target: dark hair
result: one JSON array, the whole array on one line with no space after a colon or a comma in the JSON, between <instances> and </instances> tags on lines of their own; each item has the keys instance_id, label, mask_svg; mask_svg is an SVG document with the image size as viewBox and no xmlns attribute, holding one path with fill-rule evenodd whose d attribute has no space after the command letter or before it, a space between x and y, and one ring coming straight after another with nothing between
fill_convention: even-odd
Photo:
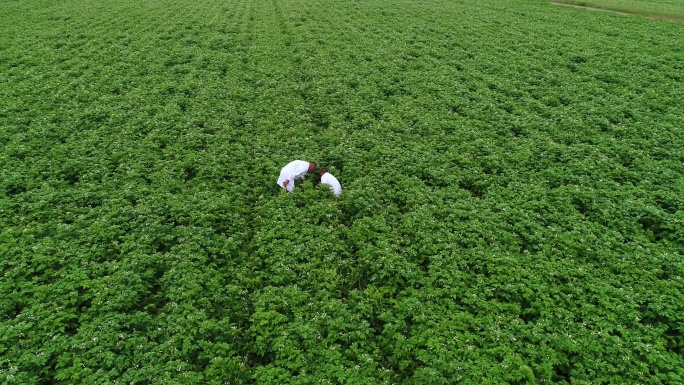
<instances>
[{"instance_id":1,"label":"dark hair","mask_svg":"<svg viewBox=\"0 0 684 385\"><path fill-rule=\"evenodd\" d=\"M325 175L323 174L327 173L327 168L322 168L320 172L320 175Z\"/></svg>"}]
</instances>

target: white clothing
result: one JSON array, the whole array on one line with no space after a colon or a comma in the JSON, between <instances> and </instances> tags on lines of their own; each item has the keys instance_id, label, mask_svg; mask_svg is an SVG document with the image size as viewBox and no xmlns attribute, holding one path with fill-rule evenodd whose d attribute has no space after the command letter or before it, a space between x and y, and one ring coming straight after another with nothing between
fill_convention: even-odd
<instances>
[{"instance_id":1,"label":"white clothing","mask_svg":"<svg viewBox=\"0 0 684 385\"><path fill-rule=\"evenodd\" d=\"M339 196L341 194L342 190L341 186L339 182L333 175L328 172L327 172L321 176L321 184L325 184L330 185L332 189L335 196Z\"/></svg>"},{"instance_id":2,"label":"white clothing","mask_svg":"<svg viewBox=\"0 0 684 385\"><path fill-rule=\"evenodd\" d=\"M300 160L296 160L287 164L281 171L277 183L279 185L286 188L288 192L293 192L295 185L294 179L303 179L308 171L310 163L305 161ZM285 180L289 180L288 186L284 186L283 184Z\"/></svg>"}]
</instances>

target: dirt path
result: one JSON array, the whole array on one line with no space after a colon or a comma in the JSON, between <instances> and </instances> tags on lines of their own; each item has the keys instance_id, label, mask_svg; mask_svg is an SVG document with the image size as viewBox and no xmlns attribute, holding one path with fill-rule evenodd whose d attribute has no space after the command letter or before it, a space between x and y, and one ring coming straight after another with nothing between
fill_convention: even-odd
<instances>
[{"instance_id":1,"label":"dirt path","mask_svg":"<svg viewBox=\"0 0 684 385\"><path fill-rule=\"evenodd\" d=\"M600 8L595 7L572 4L556 2L551 2L551 4L555 5L571 7L585 9L594 11L598 11L614 13L623 15L627 15L638 14L636 13L631 13L613 10ZM648 19L660 19L669 21L673 22L684 23L684 19L672 17L653 15L644 14L642 16Z\"/></svg>"},{"instance_id":2,"label":"dirt path","mask_svg":"<svg viewBox=\"0 0 684 385\"><path fill-rule=\"evenodd\" d=\"M612 10L593 7L580 5L563 3L555 2L551 2L551 4L555 5L572 7L577 8L586 9L595 11L599 11L615 13L623 15L629 15L629 13L628 13L617 11Z\"/></svg>"}]
</instances>

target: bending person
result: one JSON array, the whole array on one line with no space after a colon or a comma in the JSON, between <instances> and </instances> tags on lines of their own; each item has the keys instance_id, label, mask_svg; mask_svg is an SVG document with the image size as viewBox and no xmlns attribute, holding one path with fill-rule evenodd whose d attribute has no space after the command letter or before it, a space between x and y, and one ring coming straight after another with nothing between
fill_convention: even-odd
<instances>
[{"instance_id":1,"label":"bending person","mask_svg":"<svg viewBox=\"0 0 684 385\"><path fill-rule=\"evenodd\" d=\"M308 172L313 172L316 168L316 163L299 160L295 160L287 164L281 171L277 183L280 186L284 188L289 192L293 192L295 185L295 179L303 179Z\"/></svg>"},{"instance_id":2,"label":"bending person","mask_svg":"<svg viewBox=\"0 0 684 385\"><path fill-rule=\"evenodd\" d=\"M322 168L320 173L321 177L321 184L326 184L330 186L335 196L339 196L341 194L342 190L341 186L339 182L332 174L328 173L326 168Z\"/></svg>"}]
</instances>

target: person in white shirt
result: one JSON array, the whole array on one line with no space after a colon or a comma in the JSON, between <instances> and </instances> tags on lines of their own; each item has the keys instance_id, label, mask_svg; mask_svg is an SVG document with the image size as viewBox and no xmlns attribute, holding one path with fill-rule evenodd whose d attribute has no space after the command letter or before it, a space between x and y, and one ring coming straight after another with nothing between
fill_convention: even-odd
<instances>
[{"instance_id":1,"label":"person in white shirt","mask_svg":"<svg viewBox=\"0 0 684 385\"><path fill-rule=\"evenodd\" d=\"M287 164L281 171L278 179L277 184L284 188L289 192L293 192L295 185L295 179L303 179L308 172L313 172L316 168L316 163L299 160L295 160Z\"/></svg>"},{"instance_id":2,"label":"person in white shirt","mask_svg":"<svg viewBox=\"0 0 684 385\"><path fill-rule=\"evenodd\" d=\"M320 183L329 185L332 189L334 195L337 196L341 195L342 190L341 186L339 182L332 174L328 173L326 168L322 168L320 173L321 177Z\"/></svg>"}]
</instances>

